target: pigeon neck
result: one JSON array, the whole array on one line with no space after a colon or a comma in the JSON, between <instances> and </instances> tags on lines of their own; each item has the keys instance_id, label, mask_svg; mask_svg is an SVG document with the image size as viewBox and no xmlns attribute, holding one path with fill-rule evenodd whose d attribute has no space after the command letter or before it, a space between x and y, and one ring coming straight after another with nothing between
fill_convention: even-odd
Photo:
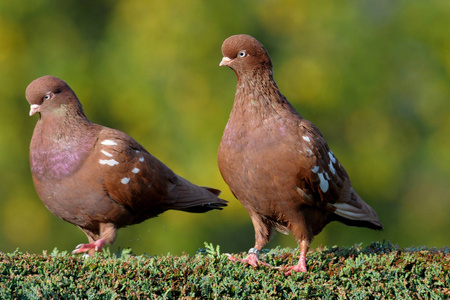
<instances>
[{"instance_id":1,"label":"pigeon neck","mask_svg":"<svg viewBox=\"0 0 450 300\"><path fill-rule=\"evenodd\" d=\"M296 111L281 92L273 78L273 74L272 70L259 68L251 72L238 76L238 80L233 110L237 109L243 111L250 112L252 111L264 115L272 112L278 114L284 114L287 112L298 115Z\"/></svg>"}]
</instances>

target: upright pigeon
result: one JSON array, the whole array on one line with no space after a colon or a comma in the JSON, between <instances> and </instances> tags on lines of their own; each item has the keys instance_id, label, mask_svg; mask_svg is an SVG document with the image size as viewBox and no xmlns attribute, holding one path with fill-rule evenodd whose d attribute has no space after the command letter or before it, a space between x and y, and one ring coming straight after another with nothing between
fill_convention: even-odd
<instances>
[{"instance_id":1,"label":"upright pigeon","mask_svg":"<svg viewBox=\"0 0 450 300\"><path fill-rule=\"evenodd\" d=\"M291 232L299 244L300 256L298 264L287 268L286 274L296 271L306 272L306 254L313 238L331 221L339 221L347 225L364 227L381 230L382 226L375 211L361 199L354 190L346 172L330 149L318 128L301 116L280 92L273 78L272 62L265 48L254 37L242 34L229 37L223 43L222 48L223 58L219 66L229 66L237 75L237 85L234 104L218 150L218 163L221 174L235 196L249 212L255 231L255 246L250 249L247 257L240 261L255 266L259 265L259 252L269 240L273 228L285 234Z\"/></svg>"}]
</instances>

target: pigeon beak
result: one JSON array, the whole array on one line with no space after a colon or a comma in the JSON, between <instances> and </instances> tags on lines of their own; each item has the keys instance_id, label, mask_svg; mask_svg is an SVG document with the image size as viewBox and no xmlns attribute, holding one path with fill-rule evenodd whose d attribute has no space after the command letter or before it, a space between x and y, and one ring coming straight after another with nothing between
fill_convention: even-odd
<instances>
[{"instance_id":1,"label":"pigeon beak","mask_svg":"<svg viewBox=\"0 0 450 300\"><path fill-rule=\"evenodd\" d=\"M233 60L228 57L223 57L222 61L220 62L219 66L228 66L231 62Z\"/></svg>"},{"instance_id":2,"label":"pigeon beak","mask_svg":"<svg viewBox=\"0 0 450 300\"><path fill-rule=\"evenodd\" d=\"M40 105L36 104L32 104L30 107L30 110L29 115L32 116L36 113L40 111Z\"/></svg>"}]
</instances>

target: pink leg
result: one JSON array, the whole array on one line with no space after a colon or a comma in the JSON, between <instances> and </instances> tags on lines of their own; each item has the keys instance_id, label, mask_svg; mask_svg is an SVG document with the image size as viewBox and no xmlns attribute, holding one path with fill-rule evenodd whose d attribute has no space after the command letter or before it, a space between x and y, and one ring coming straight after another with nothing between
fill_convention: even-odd
<instances>
[{"instance_id":1,"label":"pink leg","mask_svg":"<svg viewBox=\"0 0 450 300\"><path fill-rule=\"evenodd\" d=\"M230 260L234 262L238 261L242 263L252 265L255 269L259 265L263 265L268 267L272 267L271 265L266 263L259 260L260 251L263 247L269 240L272 228L271 224L269 223L259 215L252 210L247 209L250 215L255 231L255 246L248 251L247 257L243 259L239 259L234 257L229 254L226 254Z\"/></svg>"},{"instance_id":2,"label":"pink leg","mask_svg":"<svg viewBox=\"0 0 450 300\"><path fill-rule=\"evenodd\" d=\"M72 254L84 253L85 252L91 252L88 254L92 254L95 252L99 252L105 244L105 239L102 238L98 240L90 243L88 244L80 244L76 246L75 250L72 251Z\"/></svg>"},{"instance_id":3,"label":"pink leg","mask_svg":"<svg viewBox=\"0 0 450 300\"><path fill-rule=\"evenodd\" d=\"M92 255L96 252L101 251L102 247L107 244L112 244L116 237L116 226L112 223L100 223L99 225L98 232L91 229L87 229L82 227L79 228L87 235L89 242L88 244L79 244L72 252L73 254L80 253L87 253L88 255Z\"/></svg>"}]
</instances>

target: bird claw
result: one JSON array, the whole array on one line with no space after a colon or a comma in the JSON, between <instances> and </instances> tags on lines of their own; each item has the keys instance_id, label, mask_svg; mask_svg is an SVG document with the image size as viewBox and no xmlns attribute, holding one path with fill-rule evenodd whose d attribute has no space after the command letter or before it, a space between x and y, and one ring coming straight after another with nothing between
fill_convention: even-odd
<instances>
[{"instance_id":1,"label":"bird claw","mask_svg":"<svg viewBox=\"0 0 450 300\"><path fill-rule=\"evenodd\" d=\"M289 276L292 275L292 271L299 272L305 272L307 271L306 266L305 264L300 264L299 262L299 264L292 266L282 268L284 272L285 276ZM286 270L288 271L285 271Z\"/></svg>"},{"instance_id":2,"label":"bird claw","mask_svg":"<svg viewBox=\"0 0 450 300\"><path fill-rule=\"evenodd\" d=\"M86 252L90 250L91 249L93 248L89 247L89 244L78 244L72 252L72 254L76 254Z\"/></svg>"},{"instance_id":3,"label":"bird claw","mask_svg":"<svg viewBox=\"0 0 450 300\"><path fill-rule=\"evenodd\" d=\"M104 244L105 243L103 239L100 239L91 243L85 244L81 244L77 245L75 249L72 252L72 254L76 254L88 252L99 252L102 248Z\"/></svg>"},{"instance_id":4,"label":"bird claw","mask_svg":"<svg viewBox=\"0 0 450 300\"><path fill-rule=\"evenodd\" d=\"M230 254L229 253L225 253L225 254L229 260L233 261L231 262L236 262L238 259L234 257Z\"/></svg>"},{"instance_id":5,"label":"bird claw","mask_svg":"<svg viewBox=\"0 0 450 300\"><path fill-rule=\"evenodd\" d=\"M78 244L75 248L75 250L74 251L81 248L85 246L87 244Z\"/></svg>"},{"instance_id":6,"label":"bird claw","mask_svg":"<svg viewBox=\"0 0 450 300\"><path fill-rule=\"evenodd\" d=\"M259 260L258 256L257 255L252 253L248 254L246 258L242 259L236 258L230 254L226 253L226 255L230 261L235 262L237 261L241 263L250 265L255 268L256 268L260 265L262 265L268 267L273 268L273 266L269 264Z\"/></svg>"}]
</instances>

